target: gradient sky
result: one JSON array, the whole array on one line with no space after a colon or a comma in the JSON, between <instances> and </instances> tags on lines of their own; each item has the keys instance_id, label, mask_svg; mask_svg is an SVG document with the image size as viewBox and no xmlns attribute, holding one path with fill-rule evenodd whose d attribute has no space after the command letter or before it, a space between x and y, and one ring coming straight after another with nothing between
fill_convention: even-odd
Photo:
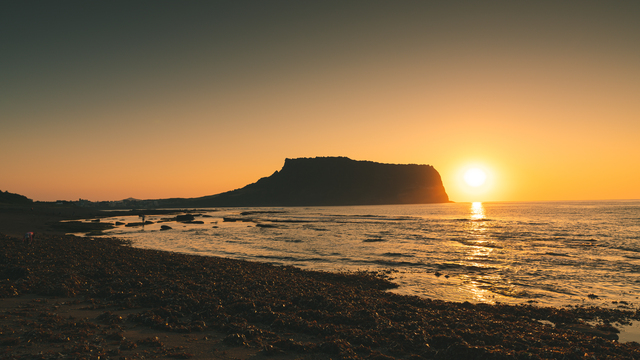
<instances>
[{"instance_id":1,"label":"gradient sky","mask_svg":"<svg viewBox=\"0 0 640 360\"><path fill-rule=\"evenodd\" d=\"M640 199L640 1L438 1L290 1L230 2L3 1L0 7L0 190L22 194L35 200L117 200L131 197L143 199L205 196L241 187L281 169L285 158L336 156L387 163L432 164L440 173L452 201ZM486 169L490 181L474 190L461 181L464 170L472 165Z\"/></svg>"}]
</instances>

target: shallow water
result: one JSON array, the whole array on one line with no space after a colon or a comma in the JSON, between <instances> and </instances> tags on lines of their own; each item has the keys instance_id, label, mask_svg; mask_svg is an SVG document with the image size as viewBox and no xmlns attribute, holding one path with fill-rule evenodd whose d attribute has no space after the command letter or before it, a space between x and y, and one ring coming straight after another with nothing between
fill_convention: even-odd
<instances>
[{"instance_id":1,"label":"shallow water","mask_svg":"<svg viewBox=\"0 0 640 360\"><path fill-rule=\"evenodd\" d=\"M418 205L273 208L227 208L198 210L196 219L204 224L190 224L171 221L168 215L146 216L154 224L138 227L119 226L107 235L133 239L134 246L203 255L211 255L297 266L308 269L334 271L385 271L400 287L393 292L452 301L523 303L557 306L590 305L636 309L640 299L640 201L599 201L595 202L547 202L461 203ZM102 222L140 222L137 216L106 218ZM170 225L172 230L160 231L160 225Z\"/></svg>"}]
</instances>

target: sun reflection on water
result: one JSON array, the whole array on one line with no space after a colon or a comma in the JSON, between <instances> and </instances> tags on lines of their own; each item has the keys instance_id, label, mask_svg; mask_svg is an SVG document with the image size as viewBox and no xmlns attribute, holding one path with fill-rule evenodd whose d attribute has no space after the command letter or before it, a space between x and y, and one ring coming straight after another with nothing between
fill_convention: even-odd
<instances>
[{"instance_id":1,"label":"sun reflection on water","mask_svg":"<svg viewBox=\"0 0 640 360\"><path fill-rule=\"evenodd\" d=\"M477 221L478 220L483 220L485 217L485 210L481 202L473 202L471 205L471 210L470 208L471 214L471 220Z\"/></svg>"},{"instance_id":2,"label":"sun reflection on water","mask_svg":"<svg viewBox=\"0 0 640 360\"><path fill-rule=\"evenodd\" d=\"M470 210L470 229L476 238L476 245L483 245L477 242L481 241L485 236L482 234L487 230L485 222L485 209L481 202L472 202Z\"/></svg>"},{"instance_id":3,"label":"sun reflection on water","mask_svg":"<svg viewBox=\"0 0 640 360\"><path fill-rule=\"evenodd\" d=\"M504 281L503 277L497 273L496 264L487 265L487 261L490 260L495 249L491 245L486 233L487 228L485 208L481 202L473 202L469 210L471 238L465 251L464 264L467 267L478 270L475 274L466 274L461 276L463 286L472 296L475 301L491 303L495 303L496 297L495 288Z\"/></svg>"}]
</instances>

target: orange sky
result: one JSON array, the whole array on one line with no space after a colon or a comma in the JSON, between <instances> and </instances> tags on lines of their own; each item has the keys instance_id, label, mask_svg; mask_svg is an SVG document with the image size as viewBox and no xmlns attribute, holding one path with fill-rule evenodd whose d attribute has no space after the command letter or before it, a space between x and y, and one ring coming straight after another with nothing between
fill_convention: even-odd
<instances>
[{"instance_id":1,"label":"orange sky","mask_svg":"<svg viewBox=\"0 0 640 360\"><path fill-rule=\"evenodd\" d=\"M428 4L421 2L320 2L308 4L299 2L163 3L131 5L127 2L56 4L50 2L3 5L0 14L0 33L4 34L0 73L0 190L22 194L35 200L114 200L204 196L238 188L281 169L285 158L335 156L389 163L432 164L440 173L452 201L640 199L640 2L576 2L572 3L495 1ZM473 190L460 180L465 169L473 165L483 167L490 176L486 185Z\"/></svg>"}]
</instances>

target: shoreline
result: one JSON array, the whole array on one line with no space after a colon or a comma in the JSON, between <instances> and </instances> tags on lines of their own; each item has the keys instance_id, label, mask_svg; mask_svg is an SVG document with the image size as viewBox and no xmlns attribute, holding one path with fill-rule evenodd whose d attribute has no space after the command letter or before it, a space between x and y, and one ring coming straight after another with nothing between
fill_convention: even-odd
<instances>
[{"instance_id":1,"label":"shoreline","mask_svg":"<svg viewBox=\"0 0 640 360\"><path fill-rule=\"evenodd\" d=\"M92 219L98 219L106 217L121 215L177 214L188 210L178 208L174 209L141 209L137 210L131 209L119 209L111 210L99 208L89 208L79 207L72 204L62 203L61 204L36 202L27 204L0 204L0 233L16 237L22 237L26 232L31 231L37 234L62 235L73 233L81 233L100 232L114 227L114 225L97 222L84 223L79 220Z\"/></svg>"},{"instance_id":2,"label":"shoreline","mask_svg":"<svg viewBox=\"0 0 640 360\"><path fill-rule=\"evenodd\" d=\"M144 225L137 214L121 212L117 216L63 223L68 226L97 226L115 224L113 229L105 231L75 231L70 235L120 237L133 240L136 247L201 255L220 256L246 260L298 266L305 269L325 271L387 271L400 286L395 293L442 300L514 304L528 303L533 305L558 307L591 306L636 310L638 288L634 285L633 268L621 267L622 275L608 260L605 272L598 273L599 265L592 258L599 257L597 248L605 247L616 249L616 244L606 244L606 239L590 238L576 246L571 240L557 239L562 243L559 248L547 240L547 230L541 229L533 238L544 239L542 247L547 250L536 255L538 245L521 248L517 241L523 234L517 233L505 238L491 231L499 223L490 218L483 222L469 221L470 226L490 230L464 232L468 239L460 241L464 246L460 249L456 248L460 238L447 236L447 231L429 234L425 240L404 242L402 238L426 233L417 229L414 235L403 226L396 228L393 235L374 225L363 232L354 231L340 240L334 231L319 232L330 229L347 230L350 226L337 225L339 220L315 224L317 219L306 211L295 209L242 209L197 209L189 219L170 218L165 215L149 215ZM357 207L348 207L346 213L339 209L318 209L323 215L350 214L361 212ZM463 230L468 209L464 206L454 215ZM521 255L527 256L526 266L520 267L516 259ZM379 210L385 207L366 209L363 214L380 214ZM551 276L538 276L540 268L552 271ZM615 255L626 257L627 250L617 249ZM488 243L473 236L481 233L486 235ZM572 265L556 268L556 260ZM447 219L436 216L439 224L447 225ZM583 271L576 272L585 262L589 264ZM518 267L518 271L503 271L512 266ZM397 237L402 231L408 231L406 236ZM512 246L516 247L516 252L506 251ZM559 274L568 271L566 280ZM636 262L636 257L632 255L630 262ZM355 247L363 247L357 251L351 251ZM397 214L407 214L404 209ZM255 227L258 231L243 227ZM591 274L591 280L584 281ZM242 241L232 241L244 237Z\"/></svg>"},{"instance_id":3,"label":"shoreline","mask_svg":"<svg viewBox=\"0 0 640 360\"><path fill-rule=\"evenodd\" d=\"M243 358L269 356L279 358L373 358L480 359L491 358L538 359L562 357L576 359L604 355L614 359L640 358L640 343L617 343L614 324L640 319L637 311L579 307L568 309L540 307L459 303L399 295L384 291L394 286L389 281L371 273L340 274L303 270L294 267L134 248L122 240L110 238L83 238L68 236L39 234L33 246L26 245L16 236L0 235L6 255L0 257L0 295L3 310L0 322L3 330L0 341L5 347L2 357L9 359L41 353L44 359L59 353L71 356L118 356L126 358ZM82 333L70 336L70 322L82 325ZM586 321L598 321L599 327L589 326Z\"/></svg>"}]
</instances>

